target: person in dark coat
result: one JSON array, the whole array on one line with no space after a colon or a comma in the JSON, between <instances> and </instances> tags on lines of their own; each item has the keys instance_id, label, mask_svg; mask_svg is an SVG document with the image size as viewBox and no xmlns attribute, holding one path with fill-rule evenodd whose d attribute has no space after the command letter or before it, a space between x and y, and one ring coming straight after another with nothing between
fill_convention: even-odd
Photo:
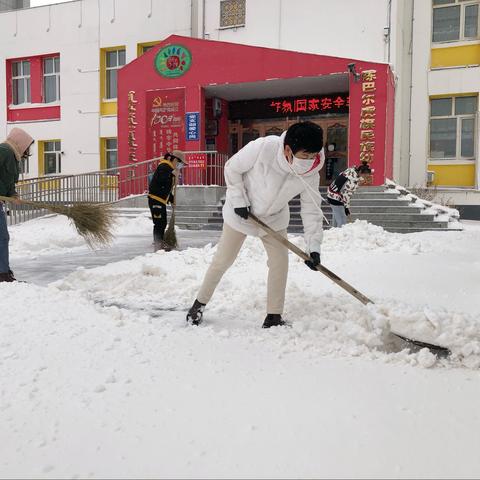
<instances>
[{"instance_id":1,"label":"person in dark coat","mask_svg":"<svg viewBox=\"0 0 480 480\"><path fill-rule=\"evenodd\" d=\"M153 231L154 244L156 248L166 248L164 240L164 234L167 224L167 203L173 204L174 200L174 192L178 170L186 165L185 160L184 153L175 149L172 153L166 153L158 165L149 184L148 202L154 226Z\"/></svg>"},{"instance_id":2,"label":"person in dark coat","mask_svg":"<svg viewBox=\"0 0 480 480\"><path fill-rule=\"evenodd\" d=\"M19 178L20 166L20 161L30 156L30 147L34 141L32 137L26 132L19 128L13 128L4 142L0 144L0 196L16 198L17 194L15 186ZM9 236L7 226L7 221L4 203L0 201L0 282L12 282L16 280L10 268L9 261Z\"/></svg>"}]
</instances>

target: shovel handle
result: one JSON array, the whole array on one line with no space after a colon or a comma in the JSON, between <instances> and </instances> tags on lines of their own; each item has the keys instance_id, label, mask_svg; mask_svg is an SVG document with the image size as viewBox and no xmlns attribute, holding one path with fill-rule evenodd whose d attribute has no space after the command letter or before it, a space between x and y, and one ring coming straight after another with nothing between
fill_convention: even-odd
<instances>
[{"instance_id":1,"label":"shovel handle","mask_svg":"<svg viewBox=\"0 0 480 480\"><path fill-rule=\"evenodd\" d=\"M280 234L272 229L266 224L253 214L249 212L249 217L261 228L267 233L273 237L287 248L305 261L312 259L309 255ZM345 281L333 272L320 264L315 268L320 272L327 276L331 280L357 299L358 300L365 305L370 303L373 304L373 301L368 298Z\"/></svg>"}]
</instances>

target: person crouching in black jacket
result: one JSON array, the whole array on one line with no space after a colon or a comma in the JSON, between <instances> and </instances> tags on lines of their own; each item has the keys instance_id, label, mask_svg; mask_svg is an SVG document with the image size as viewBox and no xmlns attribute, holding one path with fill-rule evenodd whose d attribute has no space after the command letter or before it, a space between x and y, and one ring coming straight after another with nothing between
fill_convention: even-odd
<instances>
[{"instance_id":1,"label":"person crouching in black jacket","mask_svg":"<svg viewBox=\"0 0 480 480\"><path fill-rule=\"evenodd\" d=\"M184 158L184 153L176 149L171 153L166 153L163 158L159 163L149 184L148 202L154 226L153 231L154 244L156 248L167 248L163 240L165 231L167 224L167 203L173 204L174 200L174 193L176 182L176 175L178 170L186 165Z\"/></svg>"}]
</instances>

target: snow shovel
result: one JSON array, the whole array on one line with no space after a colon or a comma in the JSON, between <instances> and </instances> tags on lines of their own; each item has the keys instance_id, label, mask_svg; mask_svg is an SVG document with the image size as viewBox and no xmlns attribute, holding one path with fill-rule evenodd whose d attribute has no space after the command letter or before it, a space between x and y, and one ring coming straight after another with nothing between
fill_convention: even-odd
<instances>
[{"instance_id":1,"label":"snow shovel","mask_svg":"<svg viewBox=\"0 0 480 480\"><path fill-rule=\"evenodd\" d=\"M249 217L262 229L281 243L288 249L304 260L310 260L311 258L308 254L292 243L287 239L272 229L253 214L249 212ZM373 304L375 303L327 268L320 264L315 268L320 272L327 276L331 280L357 299L358 300L365 305L369 304ZM427 348L435 354L444 357L450 355L451 351L445 347L409 338L392 331L390 333L394 336L407 343L422 348Z\"/></svg>"}]
</instances>

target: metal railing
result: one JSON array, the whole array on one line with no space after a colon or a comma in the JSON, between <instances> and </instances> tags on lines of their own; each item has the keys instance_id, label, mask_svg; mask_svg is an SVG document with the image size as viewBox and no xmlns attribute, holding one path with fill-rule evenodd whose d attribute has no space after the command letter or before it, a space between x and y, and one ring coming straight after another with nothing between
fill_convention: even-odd
<instances>
[{"instance_id":1,"label":"metal railing","mask_svg":"<svg viewBox=\"0 0 480 480\"><path fill-rule=\"evenodd\" d=\"M110 203L114 202L131 195L145 194L148 190L148 184L161 158L156 158L130 165L74 175L54 175L22 180L18 182L16 188L20 198L29 201L45 202L51 204L73 204L81 202ZM224 173L224 165L228 159L228 155L211 152L184 152L193 159L190 165L180 171L179 180L179 185L188 185L203 186L212 185L225 186ZM8 224L16 224L47 214L47 210L27 205L18 205L8 204Z\"/></svg>"}]
</instances>

